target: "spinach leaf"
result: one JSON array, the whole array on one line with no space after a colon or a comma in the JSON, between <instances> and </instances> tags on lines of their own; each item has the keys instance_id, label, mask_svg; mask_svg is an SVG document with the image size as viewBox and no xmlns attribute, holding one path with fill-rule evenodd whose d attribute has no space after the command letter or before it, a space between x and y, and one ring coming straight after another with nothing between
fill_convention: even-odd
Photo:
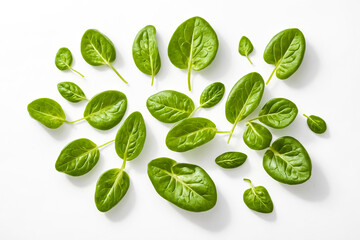
<instances>
[{"instance_id":1,"label":"spinach leaf","mask_svg":"<svg viewBox=\"0 0 360 240\"><path fill-rule=\"evenodd\" d=\"M189 117L195 108L194 104L191 98L182 93L175 91L170 90L166 90L155 94L149 97L146 104L149 111L153 117L162 122L167 123L173 123L181 120L185 118Z\"/></svg>"},{"instance_id":2,"label":"spinach leaf","mask_svg":"<svg viewBox=\"0 0 360 240\"><path fill-rule=\"evenodd\" d=\"M249 179L244 179L244 181L246 181L250 183L251 188L248 189L244 192L243 197L244 202L248 207L249 208L255 211L263 213L271 213L273 210L273 203L271 198L266 188L262 186L254 186Z\"/></svg>"},{"instance_id":3,"label":"spinach leaf","mask_svg":"<svg viewBox=\"0 0 360 240\"><path fill-rule=\"evenodd\" d=\"M194 212L200 212L209 210L215 206L217 198L216 186L208 174L200 166L183 163L178 163L172 159L163 157L155 159L149 162L147 172L150 179L155 189L159 195L168 201L183 209Z\"/></svg>"},{"instance_id":4,"label":"spinach leaf","mask_svg":"<svg viewBox=\"0 0 360 240\"><path fill-rule=\"evenodd\" d=\"M65 114L61 106L55 101L51 99L47 98L40 98L33 101L29 104L28 103L27 109L31 117L38 121L47 127L53 129L55 129L59 127L65 122L67 122Z\"/></svg>"},{"instance_id":5,"label":"spinach leaf","mask_svg":"<svg viewBox=\"0 0 360 240\"><path fill-rule=\"evenodd\" d=\"M122 93L118 91L113 90L109 90L98 94L91 99L87 105L84 112L84 118L82 118L87 120L89 124L95 128L102 130L107 130L112 128L118 124L124 116L127 106L127 100L126 96Z\"/></svg>"},{"instance_id":6,"label":"spinach leaf","mask_svg":"<svg viewBox=\"0 0 360 240\"><path fill-rule=\"evenodd\" d=\"M55 59L55 64L58 69L61 70L61 71L70 69L78 74L82 77L84 77L82 74L71 67L72 63L73 60L71 51L67 48L63 47L64 48L60 48L57 53Z\"/></svg>"},{"instance_id":7,"label":"spinach leaf","mask_svg":"<svg viewBox=\"0 0 360 240\"><path fill-rule=\"evenodd\" d=\"M106 36L97 30L93 29L88 29L84 34L81 40L81 53L85 61L89 64L93 66L107 65L112 68L115 73L127 84L127 82L117 71L111 64L116 58L116 51L114 46L111 40Z\"/></svg>"},{"instance_id":8,"label":"spinach leaf","mask_svg":"<svg viewBox=\"0 0 360 240\"><path fill-rule=\"evenodd\" d=\"M240 55L244 56L248 59L251 64L253 64L249 58L248 56L253 50L254 49L252 44L250 40L245 36L242 36L239 43L239 47L238 52L239 50Z\"/></svg>"},{"instance_id":9,"label":"spinach leaf","mask_svg":"<svg viewBox=\"0 0 360 240\"><path fill-rule=\"evenodd\" d=\"M263 160L263 166L267 173L273 178L278 181L282 183L293 185L302 183L306 181L310 178L311 174L312 167L311 160L306 150L300 142L292 137L286 136L280 138L273 142L273 143L269 150L266 151Z\"/></svg>"},{"instance_id":10,"label":"spinach leaf","mask_svg":"<svg viewBox=\"0 0 360 240\"><path fill-rule=\"evenodd\" d=\"M243 153L239 152L225 152L217 157L215 160L216 164L224 168L236 168L240 166L246 161L247 157L247 155Z\"/></svg>"},{"instance_id":11,"label":"spinach leaf","mask_svg":"<svg viewBox=\"0 0 360 240\"><path fill-rule=\"evenodd\" d=\"M139 70L144 73L152 76L151 86L153 86L154 76L159 72L161 65L160 57L157 44L156 35L156 30L154 26L148 25L139 31L135 38L133 45L132 52L134 61Z\"/></svg>"},{"instance_id":12,"label":"spinach leaf","mask_svg":"<svg viewBox=\"0 0 360 240\"><path fill-rule=\"evenodd\" d=\"M184 152L193 149L206 143L212 140L215 136L217 132L216 125L211 121L205 118L195 117L197 118L188 118L183 120L175 125L168 133L166 137L166 144L169 149L173 151L180 152Z\"/></svg>"},{"instance_id":13,"label":"spinach leaf","mask_svg":"<svg viewBox=\"0 0 360 240\"><path fill-rule=\"evenodd\" d=\"M135 158L139 155L143 148L145 142L146 134L146 128L144 120L142 114L139 112L133 112L125 121L119 130L116 136L115 141L115 149L117 153L120 158L124 159L124 161L128 160L129 161Z\"/></svg>"},{"instance_id":14,"label":"spinach leaf","mask_svg":"<svg viewBox=\"0 0 360 240\"><path fill-rule=\"evenodd\" d=\"M321 118L317 116L313 115L308 116L304 114L303 114L307 119L307 124L308 126L314 133L321 134L325 132L327 128L326 122Z\"/></svg>"},{"instance_id":15,"label":"spinach leaf","mask_svg":"<svg viewBox=\"0 0 360 240\"><path fill-rule=\"evenodd\" d=\"M265 85L262 77L259 73L253 72L244 76L235 84L230 92L226 102L225 108L225 112L227 120L234 125L233 126L228 141L229 142L233 133L238 122L245 118L254 111L259 104L263 95Z\"/></svg>"},{"instance_id":16,"label":"spinach leaf","mask_svg":"<svg viewBox=\"0 0 360 240\"><path fill-rule=\"evenodd\" d=\"M243 135L243 139L246 145L250 148L254 150L262 150L270 146L271 141L272 139L272 135L270 131L267 128L260 124L251 122L247 122L247 127Z\"/></svg>"},{"instance_id":17,"label":"spinach leaf","mask_svg":"<svg viewBox=\"0 0 360 240\"><path fill-rule=\"evenodd\" d=\"M259 117L257 119L261 122L270 127L278 129L287 127L289 125L293 122L296 117L298 113L298 109L296 105L291 101L287 99L283 98L273 98L266 103L259 113Z\"/></svg>"},{"instance_id":18,"label":"spinach leaf","mask_svg":"<svg viewBox=\"0 0 360 240\"><path fill-rule=\"evenodd\" d=\"M181 69L188 69L188 87L191 92L191 84L190 82L191 70L195 70L198 71L208 66L215 58L218 48L218 39L216 33L207 21L200 17L193 17L182 23L176 30L172 36L168 46L168 56L173 65Z\"/></svg>"},{"instance_id":19,"label":"spinach leaf","mask_svg":"<svg viewBox=\"0 0 360 240\"><path fill-rule=\"evenodd\" d=\"M265 61L269 64L275 65L275 68L271 74L266 84L268 84L272 76L276 71L276 76L280 79L287 79L297 70L301 64L305 53L306 44L305 39L303 33L298 29L294 28L284 30L274 36L270 41L266 47L264 53L263 57Z\"/></svg>"},{"instance_id":20,"label":"spinach leaf","mask_svg":"<svg viewBox=\"0 0 360 240\"><path fill-rule=\"evenodd\" d=\"M95 200L96 206L99 211L104 212L108 211L116 205L125 195L129 187L130 183L130 179L128 175L123 168L119 169L120 168L115 168L107 171L101 175L96 185L95 196Z\"/></svg>"},{"instance_id":21,"label":"spinach leaf","mask_svg":"<svg viewBox=\"0 0 360 240\"><path fill-rule=\"evenodd\" d=\"M57 86L59 93L67 100L74 103L79 102L83 100L87 100L84 93L80 87L74 83L70 82L62 82L57 85Z\"/></svg>"},{"instance_id":22,"label":"spinach leaf","mask_svg":"<svg viewBox=\"0 0 360 240\"><path fill-rule=\"evenodd\" d=\"M225 88L224 84L219 82L215 82L207 86L203 91L200 97L200 106L198 107L205 108L210 108L214 106L220 102L223 97L225 92Z\"/></svg>"}]
</instances>

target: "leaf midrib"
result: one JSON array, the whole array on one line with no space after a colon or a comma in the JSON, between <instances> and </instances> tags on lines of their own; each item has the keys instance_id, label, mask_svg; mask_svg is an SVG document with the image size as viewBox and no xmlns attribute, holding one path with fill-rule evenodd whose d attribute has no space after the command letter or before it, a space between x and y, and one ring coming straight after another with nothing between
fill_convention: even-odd
<instances>
[{"instance_id":1,"label":"leaf midrib","mask_svg":"<svg viewBox=\"0 0 360 240\"><path fill-rule=\"evenodd\" d=\"M177 138L186 137L188 136L196 133L201 131L210 130L212 129L215 130L215 133L217 129L212 127L208 127L206 128L202 128L198 130L182 135L174 137Z\"/></svg>"},{"instance_id":2,"label":"leaf midrib","mask_svg":"<svg viewBox=\"0 0 360 240\"><path fill-rule=\"evenodd\" d=\"M172 107L171 107L160 102L159 102L152 100L148 100L151 102L155 104L159 104L160 105L165 107L163 108L169 108L176 111L184 113L190 113L188 114L192 113L192 111L188 111Z\"/></svg>"}]
</instances>

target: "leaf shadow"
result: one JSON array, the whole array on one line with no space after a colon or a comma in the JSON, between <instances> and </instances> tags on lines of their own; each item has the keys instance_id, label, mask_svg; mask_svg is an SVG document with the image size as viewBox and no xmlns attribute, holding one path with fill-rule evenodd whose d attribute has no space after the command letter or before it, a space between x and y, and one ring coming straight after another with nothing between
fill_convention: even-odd
<instances>
[{"instance_id":1,"label":"leaf shadow","mask_svg":"<svg viewBox=\"0 0 360 240\"><path fill-rule=\"evenodd\" d=\"M277 218L277 214L275 206L273 212L269 213L262 213L254 211L249 209L249 210L254 213L253 214L262 219L269 222L275 222Z\"/></svg>"},{"instance_id":2,"label":"leaf shadow","mask_svg":"<svg viewBox=\"0 0 360 240\"><path fill-rule=\"evenodd\" d=\"M65 140L69 136L71 129L70 131L71 127L72 126L68 126L71 124L64 123L63 125L56 129L52 129L48 128L40 123L39 123L41 126L42 127L47 131L50 136L59 141L61 140Z\"/></svg>"}]
</instances>

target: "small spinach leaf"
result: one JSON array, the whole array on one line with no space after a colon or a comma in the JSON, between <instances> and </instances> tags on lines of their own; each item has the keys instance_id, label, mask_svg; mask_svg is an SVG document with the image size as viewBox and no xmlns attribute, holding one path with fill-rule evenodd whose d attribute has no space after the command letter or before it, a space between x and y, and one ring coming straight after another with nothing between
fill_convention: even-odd
<instances>
[{"instance_id":1,"label":"small spinach leaf","mask_svg":"<svg viewBox=\"0 0 360 240\"><path fill-rule=\"evenodd\" d=\"M67 100L74 103L79 102L83 100L87 100L84 93L80 87L74 83L70 82L62 82L57 85L57 86L59 93Z\"/></svg>"},{"instance_id":2,"label":"small spinach leaf","mask_svg":"<svg viewBox=\"0 0 360 240\"><path fill-rule=\"evenodd\" d=\"M191 92L191 84L190 82L191 70L195 70L198 71L208 66L215 58L218 48L218 39L216 33L207 21L200 17L193 17L182 23L176 30L172 36L168 46L168 56L173 65L181 69L188 69L188 87Z\"/></svg>"},{"instance_id":3,"label":"small spinach leaf","mask_svg":"<svg viewBox=\"0 0 360 240\"><path fill-rule=\"evenodd\" d=\"M82 77L84 77L82 74L71 67L72 63L73 60L71 51L67 48L63 47L64 48L60 48L57 53L55 59L55 64L58 69L61 70L61 71L70 69L78 74Z\"/></svg>"},{"instance_id":4,"label":"small spinach leaf","mask_svg":"<svg viewBox=\"0 0 360 240\"><path fill-rule=\"evenodd\" d=\"M308 126L314 133L321 134L325 132L327 128L326 122L321 118L317 116L313 115L308 116L304 114L304 115L307 119L307 124Z\"/></svg>"},{"instance_id":5,"label":"small spinach leaf","mask_svg":"<svg viewBox=\"0 0 360 240\"><path fill-rule=\"evenodd\" d=\"M250 183L251 187L244 192L243 197L244 202L248 207L249 208L255 211L263 213L271 213L273 210L273 203L271 198L266 188L262 186L254 186L249 179L244 179L244 181L246 181Z\"/></svg>"},{"instance_id":6,"label":"small spinach leaf","mask_svg":"<svg viewBox=\"0 0 360 240\"><path fill-rule=\"evenodd\" d=\"M224 84L219 82L215 82L207 86L203 91L200 97L200 107L203 108L210 108L214 106L220 102L223 97L225 92L225 88Z\"/></svg>"},{"instance_id":7,"label":"small spinach leaf","mask_svg":"<svg viewBox=\"0 0 360 240\"><path fill-rule=\"evenodd\" d=\"M93 29L88 29L84 34L81 40L81 53L85 61L89 64L93 66L108 65L126 84L127 82L117 71L111 64L116 58L116 51L114 46L111 40L106 36L97 30Z\"/></svg>"},{"instance_id":8,"label":"small spinach leaf","mask_svg":"<svg viewBox=\"0 0 360 240\"><path fill-rule=\"evenodd\" d=\"M176 91L169 90L165 90L155 94L149 97L146 104L149 111L153 117L162 122L167 123L173 123L181 120L185 118L189 117L194 110L195 106L191 98L184 94Z\"/></svg>"},{"instance_id":9,"label":"small spinach leaf","mask_svg":"<svg viewBox=\"0 0 360 240\"><path fill-rule=\"evenodd\" d=\"M96 206L99 211L104 212L108 211L116 205L125 195L129 187L130 183L130 179L128 175L123 168L119 169L115 168L107 171L101 175L96 185L95 196L95 200Z\"/></svg>"},{"instance_id":10,"label":"small spinach leaf","mask_svg":"<svg viewBox=\"0 0 360 240\"><path fill-rule=\"evenodd\" d=\"M258 123L250 122L249 123L248 121L246 130L245 130L243 135L243 139L246 145L250 148L254 150L262 150L270 146L271 141L272 139L272 135L270 131L265 127Z\"/></svg>"},{"instance_id":11,"label":"small spinach leaf","mask_svg":"<svg viewBox=\"0 0 360 240\"><path fill-rule=\"evenodd\" d=\"M168 133L166 137L166 144L169 149L173 151L180 152L184 152L193 149L206 143L212 140L215 136L217 132L216 125L211 121L205 118L196 117L198 118L188 118L183 120L175 125Z\"/></svg>"},{"instance_id":12,"label":"small spinach leaf","mask_svg":"<svg viewBox=\"0 0 360 240\"><path fill-rule=\"evenodd\" d=\"M217 197L216 186L208 174L200 166L183 163L179 163L169 158L158 158L151 161L148 165L147 173L155 189L159 195L168 201L183 209L194 212L200 212L209 210L214 207L217 201Z\"/></svg>"},{"instance_id":13,"label":"small spinach leaf","mask_svg":"<svg viewBox=\"0 0 360 240\"><path fill-rule=\"evenodd\" d=\"M154 26L148 25L139 31L139 32L136 36L133 44L132 53L134 61L139 70L144 73L152 76L151 86L153 86L154 76L159 72L161 65L160 57L157 44L156 35L156 30Z\"/></svg>"},{"instance_id":14,"label":"small spinach leaf","mask_svg":"<svg viewBox=\"0 0 360 240\"><path fill-rule=\"evenodd\" d=\"M252 44L250 40L245 36L242 36L239 43L239 52L242 56L246 56L246 57L252 65L253 64L249 58L248 56L253 50L254 49Z\"/></svg>"},{"instance_id":15,"label":"small spinach leaf","mask_svg":"<svg viewBox=\"0 0 360 240\"><path fill-rule=\"evenodd\" d=\"M67 122L65 114L61 106L55 101L51 99L47 98L39 98L28 104L27 109L31 117L38 121L47 127L53 129L55 129L59 127L65 122Z\"/></svg>"},{"instance_id":16,"label":"small spinach leaf","mask_svg":"<svg viewBox=\"0 0 360 240\"><path fill-rule=\"evenodd\" d=\"M298 29L294 28L284 30L274 36L270 41L266 47L264 53L263 57L265 61L269 64L275 65L275 68L271 74L266 84L268 84L272 76L276 71L276 76L280 79L287 79L297 70L301 64L305 53L306 44L305 39L303 33Z\"/></svg>"},{"instance_id":17,"label":"small spinach leaf","mask_svg":"<svg viewBox=\"0 0 360 240\"><path fill-rule=\"evenodd\" d=\"M224 168L236 168L240 166L246 161L247 157L247 155L243 153L239 152L225 152L217 157L215 160L216 164Z\"/></svg>"},{"instance_id":18,"label":"small spinach leaf","mask_svg":"<svg viewBox=\"0 0 360 240\"><path fill-rule=\"evenodd\" d=\"M267 173L273 178L278 181L282 183L293 185L302 183L306 181L310 178L311 174L312 167L311 160L306 150L300 142L292 137L286 136L280 138L273 142L269 150L266 151L263 160L263 166Z\"/></svg>"}]
</instances>

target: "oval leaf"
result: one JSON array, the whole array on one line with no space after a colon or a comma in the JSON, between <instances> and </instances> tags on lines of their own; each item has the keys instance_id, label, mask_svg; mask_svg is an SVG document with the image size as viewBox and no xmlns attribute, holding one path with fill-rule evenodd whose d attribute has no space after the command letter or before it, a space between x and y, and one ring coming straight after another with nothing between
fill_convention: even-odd
<instances>
[{"instance_id":1,"label":"oval leaf","mask_svg":"<svg viewBox=\"0 0 360 240\"><path fill-rule=\"evenodd\" d=\"M84 117L92 127L102 130L107 130L112 128L118 124L124 116L127 106L127 100L126 96L122 93L118 91L113 90L109 90L98 94L91 99L87 105L84 112Z\"/></svg>"},{"instance_id":2,"label":"oval leaf","mask_svg":"<svg viewBox=\"0 0 360 240\"><path fill-rule=\"evenodd\" d=\"M306 181L310 178L311 174L312 167L311 160L306 150L299 141L292 137L286 136L278 139L273 143L269 150L266 151L263 160L263 166L266 171L271 177L280 182L293 185L302 183Z\"/></svg>"},{"instance_id":3,"label":"oval leaf","mask_svg":"<svg viewBox=\"0 0 360 240\"><path fill-rule=\"evenodd\" d=\"M265 127L260 124L252 122L247 122L247 127L243 135L243 139L246 145L250 148L254 150L262 150L270 146L272 138L272 135L270 131Z\"/></svg>"},{"instance_id":4,"label":"oval leaf","mask_svg":"<svg viewBox=\"0 0 360 240\"><path fill-rule=\"evenodd\" d=\"M47 98L41 98L35 100L29 104L28 103L27 109L31 117L38 121L47 127L53 129L55 129L59 127L65 122L66 122L66 117L64 112L61 106L55 101L51 99Z\"/></svg>"},{"instance_id":5,"label":"oval leaf","mask_svg":"<svg viewBox=\"0 0 360 240\"><path fill-rule=\"evenodd\" d=\"M204 89L200 97L200 106L203 108L210 108L214 106L220 102L223 97L225 92L225 88L224 84L219 82L214 82L216 83L211 84Z\"/></svg>"},{"instance_id":6,"label":"oval leaf","mask_svg":"<svg viewBox=\"0 0 360 240\"><path fill-rule=\"evenodd\" d=\"M173 127L168 133L166 137L166 144L169 149L173 151L180 152L184 152L193 149L206 143L210 141L215 137L217 129L215 124L211 121L207 119L198 117L196 118L191 118L185 119L180 122Z\"/></svg>"},{"instance_id":7,"label":"oval leaf","mask_svg":"<svg viewBox=\"0 0 360 240\"><path fill-rule=\"evenodd\" d=\"M254 49L252 44L250 40L245 36L242 36L239 43L239 47L238 52L239 50L240 55L245 56L249 61L252 65L252 63L248 56L253 50Z\"/></svg>"},{"instance_id":8,"label":"oval leaf","mask_svg":"<svg viewBox=\"0 0 360 240\"><path fill-rule=\"evenodd\" d=\"M217 157L215 160L216 164L224 168L235 168L240 166L246 161L247 157L247 155L243 153L239 152L225 152Z\"/></svg>"},{"instance_id":9,"label":"oval leaf","mask_svg":"<svg viewBox=\"0 0 360 240\"><path fill-rule=\"evenodd\" d=\"M147 99L147 107L152 116L158 120L165 123L173 123L181 120L185 118L189 117L194 110L195 106L191 98L184 94L176 91L169 90L165 90L155 94L151 96Z\"/></svg>"},{"instance_id":10,"label":"oval leaf","mask_svg":"<svg viewBox=\"0 0 360 240\"><path fill-rule=\"evenodd\" d=\"M58 69L64 71L62 70L66 70L70 68L73 60L71 51L68 48L64 47L62 48L60 48L57 53L55 59L55 64Z\"/></svg>"},{"instance_id":11,"label":"oval leaf","mask_svg":"<svg viewBox=\"0 0 360 240\"><path fill-rule=\"evenodd\" d=\"M183 163L177 163L173 160L168 158L159 158L151 161L148 165L148 175L155 189L159 195L168 201L183 209L194 212L200 212L209 210L215 206L217 199L217 194L215 184L207 173L200 167L195 165Z\"/></svg>"},{"instance_id":12,"label":"oval leaf","mask_svg":"<svg viewBox=\"0 0 360 240\"><path fill-rule=\"evenodd\" d=\"M307 116L304 114L304 115L307 119L307 124L308 126L314 133L321 134L325 132L327 128L326 122L321 118L317 116L313 115Z\"/></svg>"},{"instance_id":13,"label":"oval leaf","mask_svg":"<svg viewBox=\"0 0 360 240\"><path fill-rule=\"evenodd\" d=\"M243 179L246 181L250 183L251 187L244 192L243 196L243 200L246 205L251 209L258 212L265 213L271 213L273 210L273 203L271 198L266 188L262 186L253 186L250 180L248 179Z\"/></svg>"},{"instance_id":14,"label":"oval leaf","mask_svg":"<svg viewBox=\"0 0 360 240\"><path fill-rule=\"evenodd\" d=\"M125 160L129 161L135 158L139 155L143 148L145 142L146 134L146 128L145 123L143 117L140 112L133 112L125 121L119 130L116 136L115 141L115 149L119 157Z\"/></svg>"},{"instance_id":15,"label":"oval leaf","mask_svg":"<svg viewBox=\"0 0 360 240\"><path fill-rule=\"evenodd\" d=\"M298 109L296 105L291 101L287 99L283 98L273 98L266 103L259 113L259 118L258 116L259 121L270 127L278 129L287 127L289 125L293 122L296 117L298 113Z\"/></svg>"},{"instance_id":16,"label":"oval leaf","mask_svg":"<svg viewBox=\"0 0 360 240\"><path fill-rule=\"evenodd\" d=\"M57 171L65 173L72 176L79 176L83 175L87 173L96 165L98 161L100 156L100 152L97 145L88 139L82 138L73 141L66 146L61 152L55 164L55 167Z\"/></svg>"},{"instance_id":17,"label":"oval leaf","mask_svg":"<svg viewBox=\"0 0 360 240\"><path fill-rule=\"evenodd\" d=\"M70 82L62 82L57 85L57 86L59 93L67 100L74 103L79 102L83 100L87 100L84 93L80 87L74 83Z\"/></svg>"}]
</instances>

